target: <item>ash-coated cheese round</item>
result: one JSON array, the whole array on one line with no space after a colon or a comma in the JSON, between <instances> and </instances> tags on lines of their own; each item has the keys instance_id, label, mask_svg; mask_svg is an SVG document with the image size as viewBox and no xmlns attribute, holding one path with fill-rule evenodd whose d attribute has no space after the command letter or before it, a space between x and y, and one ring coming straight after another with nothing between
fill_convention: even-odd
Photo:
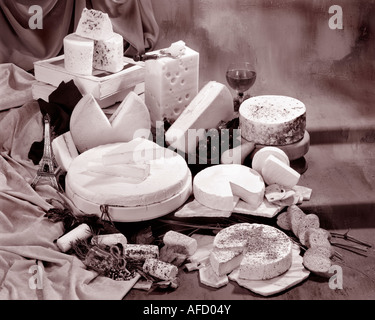
<instances>
[{"instance_id":1,"label":"ash-coated cheese round","mask_svg":"<svg viewBox=\"0 0 375 320\"><path fill-rule=\"evenodd\" d=\"M274 95L266 95L253 97L244 101L241 105L239 111L239 118L241 133L244 138L257 144L268 145L274 146L291 144L301 140L304 136L306 128L306 108L303 102L291 97Z\"/></svg>"},{"instance_id":2,"label":"ash-coated cheese round","mask_svg":"<svg viewBox=\"0 0 375 320\"><path fill-rule=\"evenodd\" d=\"M236 251L234 252L242 251L242 259L239 265L239 277L243 279L252 280L260 280L271 279L280 275L287 271L291 267L292 261L292 242L286 234L279 230L271 226L261 224L239 223L223 229L215 236L214 243L215 250ZM232 269L228 267L225 269L229 270Z\"/></svg>"}]
</instances>

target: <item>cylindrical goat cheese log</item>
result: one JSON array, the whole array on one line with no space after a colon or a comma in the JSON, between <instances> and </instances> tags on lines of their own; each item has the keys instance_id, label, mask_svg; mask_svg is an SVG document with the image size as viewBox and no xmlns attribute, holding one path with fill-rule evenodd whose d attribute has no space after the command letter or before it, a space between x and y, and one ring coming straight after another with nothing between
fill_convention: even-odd
<instances>
[{"instance_id":1,"label":"cylindrical goat cheese log","mask_svg":"<svg viewBox=\"0 0 375 320\"><path fill-rule=\"evenodd\" d=\"M184 250L187 255L192 255L196 252L197 248L197 243L196 239L190 237L184 234L174 231L170 230L172 231L169 231L164 235L163 240L164 244L168 246L176 246L180 247Z\"/></svg>"},{"instance_id":2,"label":"cylindrical goat cheese log","mask_svg":"<svg viewBox=\"0 0 375 320\"><path fill-rule=\"evenodd\" d=\"M113 36L106 40L99 40L95 41L93 63L94 70L95 69L106 71L114 73L118 72L122 70L124 66L124 60L123 62L124 54L124 50L123 37L119 34L113 32Z\"/></svg>"},{"instance_id":3,"label":"cylindrical goat cheese log","mask_svg":"<svg viewBox=\"0 0 375 320\"><path fill-rule=\"evenodd\" d=\"M151 245L133 244L129 244L125 246L124 250L124 254L125 258L130 260L137 261L144 261L148 259L155 258L156 260L159 256L159 249L157 245Z\"/></svg>"},{"instance_id":4,"label":"cylindrical goat cheese log","mask_svg":"<svg viewBox=\"0 0 375 320\"><path fill-rule=\"evenodd\" d=\"M239 118L242 137L257 144L278 146L291 144L297 142L303 138L306 130L306 107L302 102L294 98L283 96L269 95L258 96L245 100L241 105L239 111Z\"/></svg>"},{"instance_id":5,"label":"cylindrical goat cheese log","mask_svg":"<svg viewBox=\"0 0 375 320\"><path fill-rule=\"evenodd\" d=\"M145 261L143 265L143 271L159 279L164 280L171 280L176 278L178 273L178 268L174 265L167 263L157 259L150 258Z\"/></svg>"},{"instance_id":6,"label":"cylindrical goat cheese log","mask_svg":"<svg viewBox=\"0 0 375 320\"><path fill-rule=\"evenodd\" d=\"M64 49L64 66L66 70L72 73L83 75L92 75L93 65L94 41L92 40L81 37L73 33L66 36L63 41Z\"/></svg>"},{"instance_id":7,"label":"cylindrical goat cheese log","mask_svg":"<svg viewBox=\"0 0 375 320\"><path fill-rule=\"evenodd\" d=\"M58 247L62 252L66 252L71 249L73 243L74 243L79 240L84 240L88 238L92 235L90 227L86 224L81 224L74 229L64 235L58 239L57 239L56 243Z\"/></svg>"}]
</instances>

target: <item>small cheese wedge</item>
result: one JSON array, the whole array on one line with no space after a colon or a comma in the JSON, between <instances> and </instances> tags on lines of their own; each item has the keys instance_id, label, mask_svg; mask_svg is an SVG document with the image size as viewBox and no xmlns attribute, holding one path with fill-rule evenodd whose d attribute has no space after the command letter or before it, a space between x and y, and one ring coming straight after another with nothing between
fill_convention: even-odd
<instances>
[{"instance_id":1,"label":"small cheese wedge","mask_svg":"<svg viewBox=\"0 0 375 320\"><path fill-rule=\"evenodd\" d=\"M253 170L245 166L236 164L223 164L213 166L200 171L195 177L193 183L193 188L195 199L204 206L214 209L225 211L233 211L240 197L246 198L251 204L255 206L259 203L259 199L263 199L264 195L265 185L261 176Z\"/></svg>"},{"instance_id":2,"label":"small cheese wedge","mask_svg":"<svg viewBox=\"0 0 375 320\"><path fill-rule=\"evenodd\" d=\"M300 178L300 174L289 166L274 156L270 154L267 158L262 169L262 174L264 181L267 185L278 184L289 188L293 188L298 183Z\"/></svg>"},{"instance_id":3,"label":"small cheese wedge","mask_svg":"<svg viewBox=\"0 0 375 320\"><path fill-rule=\"evenodd\" d=\"M63 171L67 172L73 160L79 155L76 147L72 138L70 130L54 139L51 144L54 155L57 163Z\"/></svg>"},{"instance_id":4,"label":"small cheese wedge","mask_svg":"<svg viewBox=\"0 0 375 320\"><path fill-rule=\"evenodd\" d=\"M107 153L102 156L102 161L104 165L131 164L144 164L148 163L152 160L156 160L161 158L165 156L170 156L165 151L165 149L160 147L157 145L150 145L149 143L145 143L147 140L140 138L136 138L127 143L122 144L117 148Z\"/></svg>"},{"instance_id":5,"label":"small cheese wedge","mask_svg":"<svg viewBox=\"0 0 375 320\"><path fill-rule=\"evenodd\" d=\"M274 156L287 165L290 166L290 161L286 153L279 148L277 147L268 146L270 147L265 147L257 151L256 152L253 157L252 162L252 168L257 171L257 172L262 173L262 169L268 156L272 155Z\"/></svg>"},{"instance_id":6,"label":"small cheese wedge","mask_svg":"<svg viewBox=\"0 0 375 320\"><path fill-rule=\"evenodd\" d=\"M106 40L99 40L94 42L93 68L110 72L114 73L118 72L122 70L124 66L124 50L123 37L119 34L113 33L112 37Z\"/></svg>"},{"instance_id":7,"label":"small cheese wedge","mask_svg":"<svg viewBox=\"0 0 375 320\"><path fill-rule=\"evenodd\" d=\"M108 14L97 10L84 8L81 14L81 16L76 29L76 34L82 37L94 40L105 40L111 37L113 33L113 27L110 19Z\"/></svg>"},{"instance_id":8,"label":"small cheese wedge","mask_svg":"<svg viewBox=\"0 0 375 320\"><path fill-rule=\"evenodd\" d=\"M195 152L198 141L204 138L206 133L205 130L216 128L221 121L229 121L234 117L233 98L228 88L224 85L218 82L210 81L199 92L168 130L165 135L166 141L170 146L187 154Z\"/></svg>"},{"instance_id":9,"label":"small cheese wedge","mask_svg":"<svg viewBox=\"0 0 375 320\"><path fill-rule=\"evenodd\" d=\"M108 119L93 96L90 94L85 95L79 102L73 110L70 120L70 129L75 145L80 153L101 145L122 142L128 142L138 137L149 136L151 128L149 112L147 108L139 96L131 91L117 109L115 113Z\"/></svg>"},{"instance_id":10,"label":"small cheese wedge","mask_svg":"<svg viewBox=\"0 0 375 320\"><path fill-rule=\"evenodd\" d=\"M93 163L88 165L87 171L104 175L109 175L109 176L129 178L141 181L143 181L149 176L150 172L150 165L144 164L139 165L133 164L105 166L98 164Z\"/></svg>"}]
</instances>

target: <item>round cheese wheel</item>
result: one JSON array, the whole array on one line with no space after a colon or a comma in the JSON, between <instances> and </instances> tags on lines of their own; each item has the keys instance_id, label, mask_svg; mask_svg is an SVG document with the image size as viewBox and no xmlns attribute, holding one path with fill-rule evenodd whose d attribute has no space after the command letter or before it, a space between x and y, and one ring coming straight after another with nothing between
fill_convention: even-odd
<instances>
[{"instance_id":1,"label":"round cheese wheel","mask_svg":"<svg viewBox=\"0 0 375 320\"><path fill-rule=\"evenodd\" d=\"M117 213L122 207L125 214L139 212L138 208L143 208L142 212L145 212L147 217L153 217L168 213L176 209L186 201L192 189L191 173L184 158L171 150L159 146L151 141L143 139L145 149L151 147L157 151L162 149L164 156L153 159L149 159L146 164L149 168L149 173L145 179L135 179L134 176L128 178L116 170L128 167L134 164L125 164L108 165L103 163L103 157L122 148L127 143L108 144L91 149L83 153L73 160L66 177L67 194L81 211L91 213L100 213L99 206L109 206L111 211L116 211L117 221L140 221L142 217L132 216L123 218ZM164 203L163 212L158 213L158 205ZM175 199L172 206L164 206L171 199ZM93 163L95 168L92 172ZM114 171L110 172L111 167Z\"/></svg>"},{"instance_id":2,"label":"round cheese wheel","mask_svg":"<svg viewBox=\"0 0 375 320\"><path fill-rule=\"evenodd\" d=\"M239 121L242 136L247 140L255 142L257 144L270 145L275 146L292 144L302 139L304 135L306 127L306 106L300 101L290 97L274 95L266 95L253 97L244 101L241 105L239 111Z\"/></svg>"},{"instance_id":3,"label":"round cheese wheel","mask_svg":"<svg viewBox=\"0 0 375 320\"><path fill-rule=\"evenodd\" d=\"M240 223L221 230L214 238L214 250L218 250L226 252L226 256L228 256L228 251L238 252L242 252L242 259L239 265L239 277L243 279L254 280L263 280L273 278L289 270L292 263L292 242L286 234L275 228L267 225L244 223ZM226 259L227 263L238 263L237 258L234 262L230 259ZM231 270L231 266L221 267L227 270Z\"/></svg>"},{"instance_id":4,"label":"round cheese wheel","mask_svg":"<svg viewBox=\"0 0 375 320\"><path fill-rule=\"evenodd\" d=\"M151 124L149 112L146 106L139 96L131 91L119 106L114 114L108 119L93 96L90 94L85 95L77 104L72 113L70 120L70 131L74 142L79 152L81 153L101 145L123 142L128 142L137 137L148 137L151 131Z\"/></svg>"},{"instance_id":5,"label":"round cheese wheel","mask_svg":"<svg viewBox=\"0 0 375 320\"><path fill-rule=\"evenodd\" d=\"M199 172L195 177L193 183L193 188L195 199L204 206L214 209L226 211L232 211L240 198L256 209L261 204L264 199L265 185L263 180L260 174L249 167L237 164L222 164L209 167Z\"/></svg>"}]
</instances>

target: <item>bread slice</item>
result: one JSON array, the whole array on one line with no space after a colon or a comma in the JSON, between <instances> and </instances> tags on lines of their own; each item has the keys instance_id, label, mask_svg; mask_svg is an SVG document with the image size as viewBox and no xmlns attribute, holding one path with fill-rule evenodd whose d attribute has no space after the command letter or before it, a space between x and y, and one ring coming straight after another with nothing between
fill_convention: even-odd
<instances>
[{"instance_id":1,"label":"bread slice","mask_svg":"<svg viewBox=\"0 0 375 320\"><path fill-rule=\"evenodd\" d=\"M303 264L305 268L306 268L315 274L319 276L325 277L329 277L331 276L330 271L332 264L331 260L325 255L321 253L318 249L314 248L309 248L305 253L303 257Z\"/></svg>"},{"instance_id":2,"label":"bread slice","mask_svg":"<svg viewBox=\"0 0 375 320\"><path fill-rule=\"evenodd\" d=\"M306 245L305 236L307 230L311 228L319 228L320 226L320 222L319 217L315 214L308 214L302 218L299 224L297 234L301 244Z\"/></svg>"},{"instance_id":3,"label":"bread slice","mask_svg":"<svg viewBox=\"0 0 375 320\"><path fill-rule=\"evenodd\" d=\"M277 216L277 220L276 222L278 226L284 230L289 231L293 230L292 229L292 226L290 218L289 211L285 211L281 213Z\"/></svg>"},{"instance_id":4,"label":"bread slice","mask_svg":"<svg viewBox=\"0 0 375 320\"><path fill-rule=\"evenodd\" d=\"M331 237L330 233L326 230L321 228L311 228L306 231L305 236L306 246L309 248L320 248L324 247L329 253L329 257L333 256L335 252L333 247L330 242Z\"/></svg>"},{"instance_id":5,"label":"bread slice","mask_svg":"<svg viewBox=\"0 0 375 320\"><path fill-rule=\"evenodd\" d=\"M299 225L305 214L297 205L291 205L293 206L289 206L287 210L290 218L291 226L293 232L298 238L298 231Z\"/></svg>"}]
</instances>

